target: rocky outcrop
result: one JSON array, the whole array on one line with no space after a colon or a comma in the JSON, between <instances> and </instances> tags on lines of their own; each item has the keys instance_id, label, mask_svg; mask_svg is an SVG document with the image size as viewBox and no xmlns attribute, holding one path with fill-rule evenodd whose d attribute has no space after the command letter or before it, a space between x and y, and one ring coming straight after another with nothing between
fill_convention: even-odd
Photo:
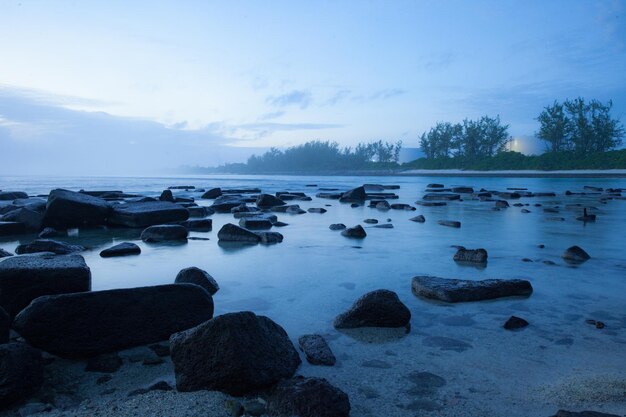
<instances>
[{"instance_id":1,"label":"rocky outcrop","mask_svg":"<svg viewBox=\"0 0 626 417\"><path fill-rule=\"evenodd\" d=\"M170 241L187 241L188 232L185 227L178 225L154 225L156 226L151 226L143 230L141 234L141 239L145 242L152 243L156 243Z\"/></svg>"},{"instance_id":2,"label":"rocky outcrop","mask_svg":"<svg viewBox=\"0 0 626 417\"><path fill-rule=\"evenodd\" d=\"M154 225L178 222L187 220L189 216L188 210L177 204L165 201L149 201L145 202L139 202L115 205L108 221L109 224L135 228L142 228Z\"/></svg>"},{"instance_id":3,"label":"rocky outcrop","mask_svg":"<svg viewBox=\"0 0 626 417\"><path fill-rule=\"evenodd\" d=\"M115 257L133 255L138 255L142 252L139 246L131 242L123 242L101 251L100 254L101 257Z\"/></svg>"},{"instance_id":4,"label":"rocky outcrop","mask_svg":"<svg viewBox=\"0 0 626 417\"><path fill-rule=\"evenodd\" d=\"M283 328L267 317L257 316L251 312L240 312L221 315L194 328L172 335L170 339L171 355L175 370L177 388L179 391L216 390L237 396L272 386L282 379L292 377L301 362L298 353Z\"/></svg>"},{"instance_id":5,"label":"rocky outcrop","mask_svg":"<svg viewBox=\"0 0 626 417\"><path fill-rule=\"evenodd\" d=\"M175 279L175 283L185 283L197 285L205 289L209 294L213 295L219 290L219 286L215 279L207 272L199 268L195 267L190 267L181 270L177 275Z\"/></svg>"},{"instance_id":6,"label":"rocky outcrop","mask_svg":"<svg viewBox=\"0 0 626 417\"><path fill-rule=\"evenodd\" d=\"M365 327L405 327L409 325L411 314L409 310L399 299L396 293L388 290L381 289L367 293L361 297L345 312L337 316L334 322L334 327L339 329Z\"/></svg>"},{"instance_id":7,"label":"rocky outcrop","mask_svg":"<svg viewBox=\"0 0 626 417\"><path fill-rule=\"evenodd\" d=\"M31 395L37 392L42 386L44 378L44 368L40 352L23 343L10 343L0 345L0 368L2 371L0 381L0 409L10 406L26 399Z\"/></svg>"},{"instance_id":8,"label":"rocky outcrop","mask_svg":"<svg viewBox=\"0 0 626 417\"><path fill-rule=\"evenodd\" d=\"M336 359L325 339L321 335L313 334L301 336L298 340L299 345L301 349L305 354L307 361L312 364L317 365L332 366L336 363Z\"/></svg>"},{"instance_id":9,"label":"rocky outcrop","mask_svg":"<svg viewBox=\"0 0 626 417\"><path fill-rule=\"evenodd\" d=\"M412 291L417 296L451 303L462 302L476 301L515 296L528 296L532 293L533 289L529 281L517 279L506 280L498 279L491 279L474 281L470 280L448 279L431 276L415 276L412 281Z\"/></svg>"},{"instance_id":10,"label":"rocky outcrop","mask_svg":"<svg viewBox=\"0 0 626 417\"><path fill-rule=\"evenodd\" d=\"M299 376L280 382L274 389L268 401L268 411L270 415L288 417L292 416L307 417L349 417L351 407L347 394L332 385L326 380L322 378L308 378Z\"/></svg>"},{"instance_id":11,"label":"rocky outcrop","mask_svg":"<svg viewBox=\"0 0 626 417\"><path fill-rule=\"evenodd\" d=\"M29 243L20 245L15 250L16 254L29 254L43 252L47 252L61 255L84 251L86 250L85 247L78 245L71 245L64 242L47 239L38 239Z\"/></svg>"},{"instance_id":12,"label":"rocky outcrop","mask_svg":"<svg viewBox=\"0 0 626 417\"><path fill-rule=\"evenodd\" d=\"M165 340L172 334L195 326L211 318L213 314L213 300L207 291L197 285L187 284L172 284L156 286L89 292L39 297L17 315L14 321L14 329L32 345L58 356L71 358L78 357L87 357Z\"/></svg>"},{"instance_id":13,"label":"rocky outcrop","mask_svg":"<svg viewBox=\"0 0 626 417\"><path fill-rule=\"evenodd\" d=\"M47 203L43 223L47 226L65 228L73 226L79 226L103 224L109 216L111 212L111 207L104 199L86 194L62 189L55 189L50 192Z\"/></svg>"}]
</instances>

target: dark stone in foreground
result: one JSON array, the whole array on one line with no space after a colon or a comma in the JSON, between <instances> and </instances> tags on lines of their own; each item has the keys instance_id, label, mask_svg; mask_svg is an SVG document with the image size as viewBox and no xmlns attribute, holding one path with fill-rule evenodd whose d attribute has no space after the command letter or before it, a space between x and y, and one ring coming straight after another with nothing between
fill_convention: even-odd
<instances>
[{"instance_id":1,"label":"dark stone in foreground","mask_svg":"<svg viewBox=\"0 0 626 417\"><path fill-rule=\"evenodd\" d=\"M285 378L291 377L301 362L298 354L284 329L267 317L257 316L251 312L239 312L221 315L194 328L172 335L170 339L171 356L175 369L177 387L178 391L193 391L205 389L222 391L237 396L268 387Z\"/></svg>"},{"instance_id":2,"label":"dark stone in foreground","mask_svg":"<svg viewBox=\"0 0 626 417\"><path fill-rule=\"evenodd\" d=\"M28 254L42 252L49 252L61 255L84 251L85 247L78 245L71 245L63 242L45 239L38 239L26 244L19 245L15 250L16 254Z\"/></svg>"},{"instance_id":3,"label":"dark stone in foreground","mask_svg":"<svg viewBox=\"0 0 626 417\"><path fill-rule=\"evenodd\" d=\"M6 259L0 262L0 305L12 318L33 300L40 296L88 291L91 289L91 273L82 256L74 254L70 255L41 255L17 256Z\"/></svg>"},{"instance_id":4,"label":"dark stone in foreground","mask_svg":"<svg viewBox=\"0 0 626 417\"><path fill-rule=\"evenodd\" d=\"M349 417L351 407L347 394L332 385L326 380L322 378L308 378L300 376L280 382L274 390L268 401L268 411L271 416L325 417Z\"/></svg>"},{"instance_id":5,"label":"dark stone in foreground","mask_svg":"<svg viewBox=\"0 0 626 417\"><path fill-rule=\"evenodd\" d=\"M153 243L168 241L187 241L188 232L185 227L178 225L156 225L146 228L141 234L141 238L144 242Z\"/></svg>"},{"instance_id":6,"label":"dark stone in foreground","mask_svg":"<svg viewBox=\"0 0 626 417\"><path fill-rule=\"evenodd\" d=\"M572 246L563 253L562 258L569 262L576 263L581 263L586 261L591 258L588 253L578 246Z\"/></svg>"},{"instance_id":7,"label":"dark stone in foreground","mask_svg":"<svg viewBox=\"0 0 626 417\"><path fill-rule=\"evenodd\" d=\"M175 283L187 283L197 285L205 289L209 294L213 295L219 290L219 286L215 279L209 274L205 271L199 268L195 267L190 267L181 270L177 275L175 279Z\"/></svg>"},{"instance_id":8,"label":"dark stone in foreground","mask_svg":"<svg viewBox=\"0 0 626 417\"><path fill-rule=\"evenodd\" d=\"M0 345L0 409L21 401L33 394L42 386L44 377L44 370L40 352L23 343L10 343Z\"/></svg>"},{"instance_id":9,"label":"dark stone in foreground","mask_svg":"<svg viewBox=\"0 0 626 417\"><path fill-rule=\"evenodd\" d=\"M325 339L320 335L313 334L309 335L303 335L297 340L301 349L305 354L307 361L312 364L317 365L333 366L336 362L336 359Z\"/></svg>"},{"instance_id":10,"label":"dark stone in foreground","mask_svg":"<svg viewBox=\"0 0 626 417\"><path fill-rule=\"evenodd\" d=\"M261 238L256 234L250 231L243 228L230 223L226 223L228 224L224 224L218 233L218 239L222 241L236 242L245 243L256 243L260 242Z\"/></svg>"},{"instance_id":11,"label":"dark stone in foreground","mask_svg":"<svg viewBox=\"0 0 626 417\"><path fill-rule=\"evenodd\" d=\"M488 258L488 254L486 250L481 248L479 249L471 249L459 248L455 254L453 258L454 261L459 262L476 263L483 264L487 262Z\"/></svg>"},{"instance_id":12,"label":"dark stone in foreground","mask_svg":"<svg viewBox=\"0 0 626 417\"><path fill-rule=\"evenodd\" d=\"M491 279L475 281L470 280L448 279L431 276L415 276L412 281L412 291L417 296L438 300L451 303L460 302L476 301L514 296L528 296L532 293L533 289L529 281L517 279L508 280L496 279Z\"/></svg>"},{"instance_id":13,"label":"dark stone in foreground","mask_svg":"<svg viewBox=\"0 0 626 417\"><path fill-rule=\"evenodd\" d=\"M368 235L367 234L363 228L362 226L358 225L353 227L345 229L341 233L343 236L351 238L360 239L364 238Z\"/></svg>"},{"instance_id":14,"label":"dark stone in foreground","mask_svg":"<svg viewBox=\"0 0 626 417\"><path fill-rule=\"evenodd\" d=\"M553 417L622 417L618 415L599 412L593 411L571 412L572 411L559 410Z\"/></svg>"},{"instance_id":15,"label":"dark stone in foreground","mask_svg":"<svg viewBox=\"0 0 626 417\"><path fill-rule=\"evenodd\" d=\"M508 330L513 330L522 328L528 326L529 324L525 319L514 316L511 316L505 323L503 327Z\"/></svg>"},{"instance_id":16,"label":"dark stone in foreground","mask_svg":"<svg viewBox=\"0 0 626 417\"><path fill-rule=\"evenodd\" d=\"M71 358L92 356L165 340L173 333L190 328L211 318L213 314L213 301L208 292L196 285L188 284L171 284L167 285L101 291L41 297L35 300L15 318L14 329L32 345L58 356Z\"/></svg>"},{"instance_id":17,"label":"dark stone in foreground","mask_svg":"<svg viewBox=\"0 0 626 417\"><path fill-rule=\"evenodd\" d=\"M100 254L101 257L115 257L131 255L138 255L142 252L139 246L131 242L124 242L101 251Z\"/></svg>"},{"instance_id":18,"label":"dark stone in foreground","mask_svg":"<svg viewBox=\"0 0 626 417\"><path fill-rule=\"evenodd\" d=\"M91 196L87 194L60 189L55 189L50 192L47 203L44 219L44 224L48 226L60 227L92 225L103 224L111 212L111 207L105 200L98 197Z\"/></svg>"},{"instance_id":19,"label":"dark stone in foreground","mask_svg":"<svg viewBox=\"0 0 626 417\"><path fill-rule=\"evenodd\" d=\"M114 207L111 215L108 221L109 224L129 227L134 228L138 228L161 224L178 222L187 220L189 216L188 210L181 206L167 201L148 201L144 202L138 202L123 204L119 204Z\"/></svg>"},{"instance_id":20,"label":"dark stone in foreground","mask_svg":"<svg viewBox=\"0 0 626 417\"><path fill-rule=\"evenodd\" d=\"M334 322L334 327L339 329L344 328L375 327L405 327L410 323L411 314L409 310L399 299L396 293L388 290L381 289L367 293L361 297L351 306L349 310L337 316Z\"/></svg>"}]
</instances>

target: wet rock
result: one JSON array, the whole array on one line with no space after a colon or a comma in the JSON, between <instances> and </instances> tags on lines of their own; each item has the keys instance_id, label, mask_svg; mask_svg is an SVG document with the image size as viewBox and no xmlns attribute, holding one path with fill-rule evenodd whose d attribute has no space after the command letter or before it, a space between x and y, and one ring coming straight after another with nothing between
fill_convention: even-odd
<instances>
[{"instance_id":1,"label":"wet rock","mask_svg":"<svg viewBox=\"0 0 626 417\"><path fill-rule=\"evenodd\" d=\"M175 201L172 191L169 189L163 191L159 198L160 201L164 201L173 202Z\"/></svg>"},{"instance_id":2,"label":"wet rock","mask_svg":"<svg viewBox=\"0 0 626 417\"><path fill-rule=\"evenodd\" d=\"M86 366L85 371L90 372L113 373L117 371L123 364L123 360L116 354L107 354L105 355L100 355L89 359Z\"/></svg>"},{"instance_id":3,"label":"wet rock","mask_svg":"<svg viewBox=\"0 0 626 417\"><path fill-rule=\"evenodd\" d=\"M170 337L171 355L175 370L178 391L217 390L238 396L271 386L282 379L291 377L301 362L298 353L283 328L267 317L258 316L251 312L226 313L186 331L174 334Z\"/></svg>"},{"instance_id":4,"label":"wet rock","mask_svg":"<svg viewBox=\"0 0 626 417\"><path fill-rule=\"evenodd\" d=\"M0 221L0 236L6 236L22 234L26 232L25 224L17 222Z\"/></svg>"},{"instance_id":5,"label":"wet rock","mask_svg":"<svg viewBox=\"0 0 626 417\"><path fill-rule=\"evenodd\" d=\"M258 232L257 235L258 235L260 239L260 243L265 244L270 244L281 243L283 240L283 236L281 233L277 232Z\"/></svg>"},{"instance_id":6,"label":"wet rock","mask_svg":"<svg viewBox=\"0 0 626 417\"><path fill-rule=\"evenodd\" d=\"M412 292L417 296L451 303L462 302L476 301L514 296L529 296L533 290L529 281L517 279L506 280L500 279L491 279L474 281L470 280L447 279L431 276L415 276L412 281Z\"/></svg>"},{"instance_id":7,"label":"wet rock","mask_svg":"<svg viewBox=\"0 0 626 417\"><path fill-rule=\"evenodd\" d=\"M270 208L278 206L283 206L287 204L281 199L269 194L260 194L257 198L256 203L257 207L262 208Z\"/></svg>"},{"instance_id":8,"label":"wet rock","mask_svg":"<svg viewBox=\"0 0 626 417\"><path fill-rule=\"evenodd\" d=\"M68 255L17 256L8 258L0 262L0 304L12 318L33 300L40 296L88 291L91 289L91 273L82 256L72 254Z\"/></svg>"},{"instance_id":9,"label":"wet rock","mask_svg":"<svg viewBox=\"0 0 626 417\"><path fill-rule=\"evenodd\" d=\"M366 327L405 327L409 325L411 314L409 310L399 299L396 293L388 290L381 289L367 293L361 297L351 306L349 310L337 316L334 322L334 327L340 329Z\"/></svg>"},{"instance_id":10,"label":"wet rock","mask_svg":"<svg viewBox=\"0 0 626 417\"><path fill-rule=\"evenodd\" d=\"M522 208L521 213L528 214L526 213L531 213L531 211L527 209L523 209Z\"/></svg>"},{"instance_id":11,"label":"wet rock","mask_svg":"<svg viewBox=\"0 0 626 417\"><path fill-rule=\"evenodd\" d=\"M447 205L447 203L442 201L416 201L415 204L426 207L430 207L443 206Z\"/></svg>"},{"instance_id":12,"label":"wet rock","mask_svg":"<svg viewBox=\"0 0 626 417\"><path fill-rule=\"evenodd\" d=\"M84 246L66 244L68 243L53 240L43 239L38 239L26 244L19 245L15 250L16 254L28 254L42 252L47 252L62 255L80 252L85 250Z\"/></svg>"},{"instance_id":13,"label":"wet rock","mask_svg":"<svg viewBox=\"0 0 626 417\"><path fill-rule=\"evenodd\" d=\"M262 217L248 217L246 218L241 218L239 221L239 225L244 228L254 230L269 229L274 225L269 219Z\"/></svg>"},{"instance_id":14,"label":"wet rock","mask_svg":"<svg viewBox=\"0 0 626 417\"><path fill-rule=\"evenodd\" d=\"M301 349L305 354L307 361L312 364L317 365L332 366L336 363L336 359L325 339L321 335L313 334L301 336L298 340L299 345Z\"/></svg>"},{"instance_id":15,"label":"wet rock","mask_svg":"<svg viewBox=\"0 0 626 417\"><path fill-rule=\"evenodd\" d=\"M165 201L139 202L123 204L119 204L114 207L108 222L109 224L137 228L141 228L156 225L184 221L189 218L189 213L187 209L177 204Z\"/></svg>"},{"instance_id":16,"label":"wet rock","mask_svg":"<svg viewBox=\"0 0 626 417\"><path fill-rule=\"evenodd\" d=\"M458 193L462 194L464 193L469 194L474 193L474 189L471 187L467 187L462 186L458 187L452 187L452 192L454 193Z\"/></svg>"},{"instance_id":17,"label":"wet rock","mask_svg":"<svg viewBox=\"0 0 626 417\"><path fill-rule=\"evenodd\" d=\"M414 217L408 220L415 222L424 223L425 221L425 217L423 215L419 215Z\"/></svg>"},{"instance_id":18,"label":"wet rock","mask_svg":"<svg viewBox=\"0 0 626 417\"><path fill-rule=\"evenodd\" d=\"M349 417L351 407L347 394L332 385L326 380L322 378L308 378L299 376L294 378L280 382L273 391L268 401L268 411L270 415L279 416L322 417Z\"/></svg>"},{"instance_id":19,"label":"wet rock","mask_svg":"<svg viewBox=\"0 0 626 417\"><path fill-rule=\"evenodd\" d=\"M366 237L367 233L365 231L362 226L359 225L346 229L341 232L342 235L349 238L361 239Z\"/></svg>"},{"instance_id":20,"label":"wet rock","mask_svg":"<svg viewBox=\"0 0 626 417\"><path fill-rule=\"evenodd\" d=\"M507 201L503 200L497 200L495 203L495 207L498 208L507 208L509 207L509 203Z\"/></svg>"},{"instance_id":21,"label":"wet rock","mask_svg":"<svg viewBox=\"0 0 626 417\"><path fill-rule=\"evenodd\" d=\"M486 250L481 248L479 249L471 249L459 248L452 259L457 262L470 263L485 264L488 259L488 254Z\"/></svg>"},{"instance_id":22,"label":"wet rock","mask_svg":"<svg viewBox=\"0 0 626 417\"><path fill-rule=\"evenodd\" d=\"M212 230L212 219L191 219L193 220L188 220L176 223L184 227L189 231L200 232L208 232Z\"/></svg>"},{"instance_id":23,"label":"wet rock","mask_svg":"<svg viewBox=\"0 0 626 417\"><path fill-rule=\"evenodd\" d=\"M393 224L389 223L385 223L387 224L379 224L372 227L377 228L386 229L390 229L394 228Z\"/></svg>"},{"instance_id":24,"label":"wet rock","mask_svg":"<svg viewBox=\"0 0 626 417\"><path fill-rule=\"evenodd\" d=\"M459 194L447 193L428 193L423 196L423 200L428 201L450 201L457 200L461 199Z\"/></svg>"},{"instance_id":25,"label":"wet rock","mask_svg":"<svg viewBox=\"0 0 626 417\"><path fill-rule=\"evenodd\" d=\"M222 192L221 188L212 188L204 193L201 197L203 199L215 199L221 196L222 196Z\"/></svg>"},{"instance_id":26,"label":"wet rock","mask_svg":"<svg viewBox=\"0 0 626 417\"><path fill-rule=\"evenodd\" d=\"M378 224L378 220L376 219L365 219L363 222L367 224Z\"/></svg>"},{"instance_id":27,"label":"wet rock","mask_svg":"<svg viewBox=\"0 0 626 417\"><path fill-rule=\"evenodd\" d=\"M17 222L22 223L27 231L40 231L43 221L43 213L32 210L28 208L23 207L12 211L2 216L2 221Z\"/></svg>"},{"instance_id":28,"label":"wet rock","mask_svg":"<svg viewBox=\"0 0 626 417\"><path fill-rule=\"evenodd\" d=\"M38 237L44 239L56 237L63 237L67 236L67 231L63 230L63 231L55 229L50 227L46 227L39 233Z\"/></svg>"},{"instance_id":29,"label":"wet rock","mask_svg":"<svg viewBox=\"0 0 626 417\"><path fill-rule=\"evenodd\" d=\"M23 343L10 343L0 345L0 369L2 370L0 388L0 409L24 400L39 390L43 383L44 375L44 370L40 352Z\"/></svg>"},{"instance_id":30,"label":"wet rock","mask_svg":"<svg viewBox=\"0 0 626 417\"><path fill-rule=\"evenodd\" d=\"M562 258L571 263L583 263L591 258L589 254L579 246L571 246L562 254Z\"/></svg>"},{"instance_id":31,"label":"wet rock","mask_svg":"<svg viewBox=\"0 0 626 417\"><path fill-rule=\"evenodd\" d=\"M79 226L103 224L109 216L111 212L111 207L105 200L98 197L91 196L87 194L60 189L55 189L50 192L43 221L44 225L49 226L66 228L70 226Z\"/></svg>"},{"instance_id":32,"label":"wet rock","mask_svg":"<svg viewBox=\"0 0 626 417\"><path fill-rule=\"evenodd\" d=\"M215 213L215 212L212 208L208 207L198 206L193 206L191 207L187 207L188 212L190 218L203 218L211 215Z\"/></svg>"},{"instance_id":33,"label":"wet rock","mask_svg":"<svg viewBox=\"0 0 626 417\"><path fill-rule=\"evenodd\" d=\"M346 227L345 225L341 223L336 223L338 224L331 224L329 227L329 229L335 231L339 230L343 230L347 228Z\"/></svg>"},{"instance_id":34,"label":"wet rock","mask_svg":"<svg viewBox=\"0 0 626 417\"><path fill-rule=\"evenodd\" d=\"M367 198L367 194L364 187L360 185L360 187L355 188L346 192L342 194L340 198L340 202L364 202Z\"/></svg>"},{"instance_id":35,"label":"wet rock","mask_svg":"<svg viewBox=\"0 0 626 417\"><path fill-rule=\"evenodd\" d=\"M461 226L461 222L457 221L447 220L438 220L437 222L439 225L456 228L460 228Z\"/></svg>"},{"instance_id":36,"label":"wet rock","mask_svg":"<svg viewBox=\"0 0 626 417\"><path fill-rule=\"evenodd\" d=\"M1 248L0 249L0 259L6 257L14 256L13 254Z\"/></svg>"},{"instance_id":37,"label":"wet rock","mask_svg":"<svg viewBox=\"0 0 626 417\"><path fill-rule=\"evenodd\" d=\"M427 185L427 188L443 188L444 186L444 184L435 183L431 183Z\"/></svg>"},{"instance_id":38,"label":"wet rock","mask_svg":"<svg viewBox=\"0 0 626 417\"><path fill-rule=\"evenodd\" d=\"M155 226L150 226L142 231L141 236L141 240L148 243L156 243L170 241L187 241L188 232L185 227L178 225L153 225Z\"/></svg>"},{"instance_id":39,"label":"wet rock","mask_svg":"<svg viewBox=\"0 0 626 417\"><path fill-rule=\"evenodd\" d=\"M139 246L131 242L123 242L106 249L100 252L100 257L115 257L131 255L138 255L142 252Z\"/></svg>"},{"instance_id":40,"label":"wet rock","mask_svg":"<svg viewBox=\"0 0 626 417\"><path fill-rule=\"evenodd\" d=\"M250 202L250 199L243 197L239 195L223 195L220 197L218 197L210 207L217 213L230 213L231 209L242 205L246 205L246 203ZM252 203L256 201L256 199L252 199Z\"/></svg>"},{"instance_id":41,"label":"wet rock","mask_svg":"<svg viewBox=\"0 0 626 417\"><path fill-rule=\"evenodd\" d=\"M357 208L361 206L361 204L357 203L351 203L350 206L352 208Z\"/></svg>"},{"instance_id":42,"label":"wet rock","mask_svg":"<svg viewBox=\"0 0 626 417\"><path fill-rule=\"evenodd\" d=\"M258 243L261 239L259 235L240 227L230 223L226 223L228 224L223 225L218 234L218 239L221 241L235 242L246 243Z\"/></svg>"},{"instance_id":43,"label":"wet rock","mask_svg":"<svg viewBox=\"0 0 626 417\"><path fill-rule=\"evenodd\" d=\"M200 286L210 293L209 294L213 295L219 290L219 286L215 279L209 274L205 271L199 268L195 267L190 267L181 270L177 275L175 279L175 283L185 283L194 284Z\"/></svg>"},{"instance_id":44,"label":"wet rock","mask_svg":"<svg viewBox=\"0 0 626 417\"><path fill-rule=\"evenodd\" d=\"M588 411L574 412L563 410L559 410L553 417L621 417L621 416L614 414L602 413L604 412Z\"/></svg>"},{"instance_id":45,"label":"wet rock","mask_svg":"<svg viewBox=\"0 0 626 417\"><path fill-rule=\"evenodd\" d=\"M394 210L414 211L416 210L415 208L408 204L398 203L394 204L391 204L390 208Z\"/></svg>"},{"instance_id":46,"label":"wet rock","mask_svg":"<svg viewBox=\"0 0 626 417\"><path fill-rule=\"evenodd\" d=\"M511 316L505 323L503 327L508 330L514 330L518 329L523 328L529 325L529 323L524 319L519 317L513 316Z\"/></svg>"},{"instance_id":47,"label":"wet rock","mask_svg":"<svg viewBox=\"0 0 626 417\"><path fill-rule=\"evenodd\" d=\"M310 213L315 213L322 214L327 212L327 210L323 208L309 208L307 211Z\"/></svg>"},{"instance_id":48,"label":"wet rock","mask_svg":"<svg viewBox=\"0 0 626 417\"><path fill-rule=\"evenodd\" d=\"M0 201L10 201L18 199L27 198L28 198L28 196L25 192L13 191L0 191Z\"/></svg>"},{"instance_id":49,"label":"wet rock","mask_svg":"<svg viewBox=\"0 0 626 417\"><path fill-rule=\"evenodd\" d=\"M197 285L187 284L172 284L156 286L132 288L38 297L14 319L14 329L32 345L55 355L68 358L87 357L165 340L173 333L193 327L211 318L213 314L213 301L209 293Z\"/></svg>"},{"instance_id":50,"label":"wet rock","mask_svg":"<svg viewBox=\"0 0 626 417\"><path fill-rule=\"evenodd\" d=\"M306 212L306 211L302 209L297 205L290 205L292 206L288 206L286 211L285 212L289 214L305 214Z\"/></svg>"}]
</instances>

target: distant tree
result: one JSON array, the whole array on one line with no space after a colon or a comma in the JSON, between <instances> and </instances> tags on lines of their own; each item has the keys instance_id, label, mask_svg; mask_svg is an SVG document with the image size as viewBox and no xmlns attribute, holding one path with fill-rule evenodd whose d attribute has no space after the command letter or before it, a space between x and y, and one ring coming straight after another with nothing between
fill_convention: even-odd
<instances>
[{"instance_id":1,"label":"distant tree","mask_svg":"<svg viewBox=\"0 0 626 417\"><path fill-rule=\"evenodd\" d=\"M462 131L460 136L459 145L456 151L456 155L469 159L476 159L489 156L493 156L505 150L510 140L508 129L509 125L502 125L499 116L494 117L484 116L478 120L473 120L465 119L462 123Z\"/></svg>"},{"instance_id":2,"label":"distant tree","mask_svg":"<svg viewBox=\"0 0 626 417\"><path fill-rule=\"evenodd\" d=\"M546 151L557 152L570 149L570 143L567 136L568 130L568 119L564 110L564 106L555 100L553 105L545 107L536 120L540 121L540 128L536 135L540 140L545 141Z\"/></svg>"},{"instance_id":3,"label":"distant tree","mask_svg":"<svg viewBox=\"0 0 626 417\"><path fill-rule=\"evenodd\" d=\"M427 158L440 158L450 156L452 152L458 145L463 127L459 124L452 124L448 122L438 122L430 131L423 133L420 138L420 148L425 154Z\"/></svg>"}]
</instances>

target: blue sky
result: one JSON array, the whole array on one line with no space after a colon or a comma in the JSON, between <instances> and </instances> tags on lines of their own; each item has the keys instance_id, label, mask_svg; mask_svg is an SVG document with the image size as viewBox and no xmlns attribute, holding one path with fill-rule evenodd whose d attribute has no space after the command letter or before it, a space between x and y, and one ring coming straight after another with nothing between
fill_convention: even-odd
<instances>
[{"instance_id":1,"label":"blue sky","mask_svg":"<svg viewBox=\"0 0 626 417\"><path fill-rule=\"evenodd\" d=\"M124 2L30 1L0 1L0 172L45 173L51 170L104 173L112 169L125 173L187 164L211 165L244 158L259 148L294 145L312 139L335 140L347 146L374 139L403 140L406 147L417 146L417 136L438 121L500 115L514 137L529 145L537 126L534 117L552 100L580 96L614 101L614 115L626 119L626 1L338 1L298 2L288 1Z\"/></svg>"}]
</instances>

